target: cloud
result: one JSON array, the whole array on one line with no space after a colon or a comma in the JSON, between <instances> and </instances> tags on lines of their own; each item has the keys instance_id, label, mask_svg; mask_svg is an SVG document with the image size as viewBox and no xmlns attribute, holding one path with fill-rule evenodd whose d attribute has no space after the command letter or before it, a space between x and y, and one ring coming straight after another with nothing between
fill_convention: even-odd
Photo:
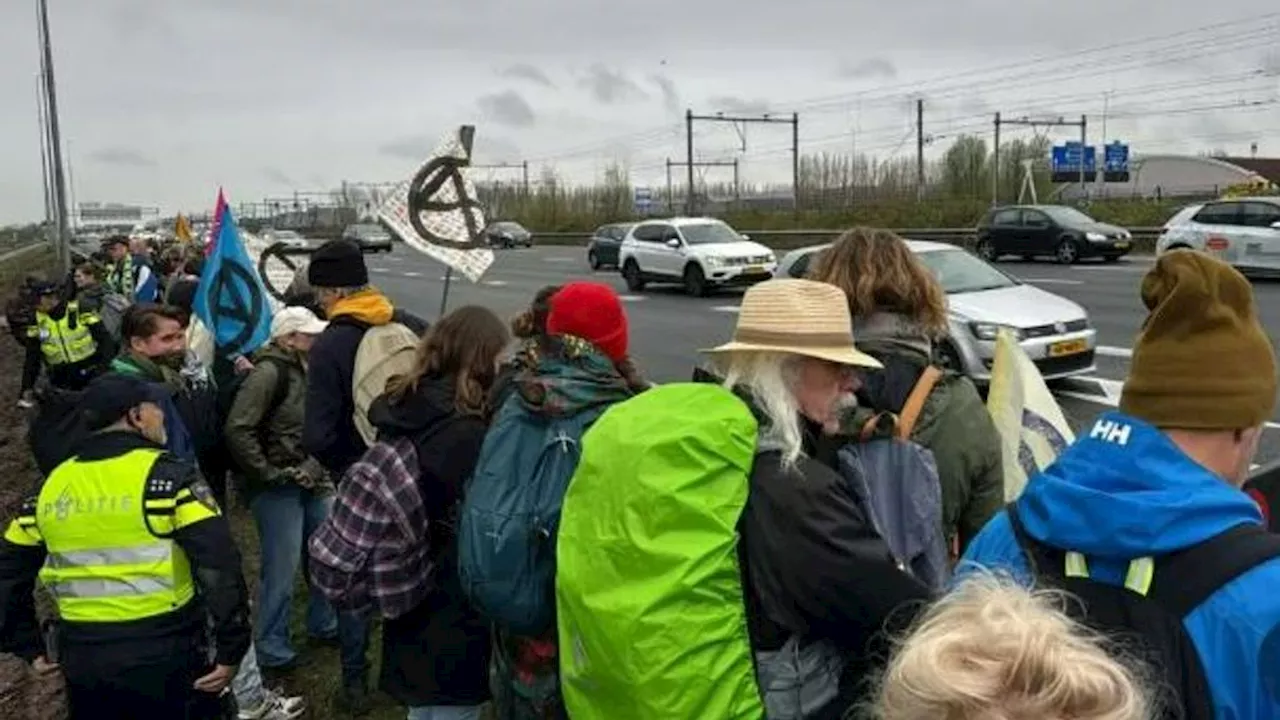
<instances>
[{"instance_id":1,"label":"cloud","mask_svg":"<svg viewBox=\"0 0 1280 720\"><path fill-rule=\"evenodd\" d=\"M88 158L95 163L119 167L127 167L140 168L153 167L157 164L155 160L137 150L123 147L109 147L88 153Z\"/></svg>"},{"instance_id":2,"label":"cloud","mask_svg":"<svg viewBox=\"0 0 1280 720\"><path fill-rule=\"evenodd\" d=\"M1276 76L1280 75L1280 51L1273 51L1266 54L1262 59L1261 64L1261 68L1264 74L1270 76Z\"/></svg>"},{"instance_id":3,"label":"cloud","mask_svg":"<svg viewBox=\"0 0 1280 720\"><path fill-rule=\"evenodd\" d=\"M289 175L279 168L269 166L261 168L261 172L264 178L275 184L281 185L296 186L297 184Z\"/></svg>"},{"instance_id":4,"label":"cloud","mask_svg":"<svg viewBox=\"0 0 1280 720\"><path fill-rule=\"evenodd\" d=\"M674 113L680 111L680 97L674 82L667 76L660 74L653 74L649 76L649 81L658 87L662 95L664 107L668 112Z\"/></svg>"},{"instance_id":5,"label":"cloud","mask_svg":"<svg viewBox=\"0 0 1280 720\"><path fill-rule=\"evenodd\" d=\"M475 143L473 161L478 164L513 163L520 161L522 153L520 147L514 143L499 137L492 137L478 132Z\"/></svg>"},{"instance_id":6,"label":"cloud","mask_svg":"<svg viewBox=\"0 0 1280 720\"><path fill-rule=\"evenodd\" d=\"M880 57L874 57L858 61L845 61L841 63L838 72L839 77L851 79L871 79L875 78L892 79L896 78L898 73L896 66L886 58Z\"/></svg>"},{"instance_id":7,"label":"cloud","mask_svg":"<svg viewBox=\"0 0 1280 720\"><path fill-rule=\"evenodd\" d=\"M749 115L760 115L770 113L771 109L768 101L761 98L749 99L726 95L710 97L710 105L714 111L728 114Z\"/></svg>"},{"instance_id":8,"label":"cloud","mask_svg":"<svg viewBox=\"0 0 1280 720\"><path fill-rule=\"evenodd\" d=\"M378 153L389 157L421 161L430 153L438 142L440 138L433 138L424 134L400 137L380 145L377 149Z\"/></svg>"},{"instance_id":9,"label":"cloud","mask_svg":"<svg viewBox=\"0 0 1280 720\"><path fill-rule=\"evenodd\" d=\"M622 72L607 67L600 63L596 63L589 68L579 82L580 86L587 90L591 97L601 104L612 105L634 99L642 99L648 97L647 93L637 84Z\"/></svg>"},{"instance_id":10,"label":"cloud","mask_svg":"<svg viewBox=\"0 0 1280 720\"><path fill-rule=\"evenodd\" d=\"M536 114L528 102L517 91L509 90L499 93L495 93L482 96L476 101L482 112L496 123L513 127L530 127L536 123Z\"/></svg>"},{"instance_id":11,"label":"cloud","mask_svg":"<svg viewBox=\"0 0 1280 720\"><path fill-rule=\"evenodd\" d=\"M555 88L555 84L550 79L542 70L530 64L524 63L519 63L506 67L499 72L500 76L508 78L523 80L548 88Z\"/></svg>"}]
</instances>

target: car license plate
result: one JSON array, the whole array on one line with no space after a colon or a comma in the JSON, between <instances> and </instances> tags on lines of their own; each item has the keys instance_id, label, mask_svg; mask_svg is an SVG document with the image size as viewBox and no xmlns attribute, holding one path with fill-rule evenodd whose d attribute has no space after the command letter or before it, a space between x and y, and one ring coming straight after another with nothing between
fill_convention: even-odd
<instances>
[{"instance_id":1,"label":"car license plate","mask_svg":"<svg viewBox=\"0 0 1280 720\"><path fill-rule=\"evenodd\" d=\"M1083 339L1079 339L1055 343L1050 345L1048 351L1049 357L1059 357L1081 353L1086 351L1088 347L1087 341Z\"/></svg>"},{"instance_id":2,"label":"car license plate","mask_svg":"<svg viewBox=\"0 0 1280 720\"><path fill-rule=\"evenodd\" d=\"M765 270L764 266L758 265L753 265L745 268L744 273L746 274L753 275L764 274Z\"/></svg>"},{"instance_id":3,"label":"car license plate","mask_svg":"<svg viewBox=\"0 0 1280 720\"><path fill-rule=\"evenodd\" d=\"M1130 247L1130 243L1126 241L1121 241L1114 244L1117 249L1127 249Z\"/></svg>"}]
</instances>

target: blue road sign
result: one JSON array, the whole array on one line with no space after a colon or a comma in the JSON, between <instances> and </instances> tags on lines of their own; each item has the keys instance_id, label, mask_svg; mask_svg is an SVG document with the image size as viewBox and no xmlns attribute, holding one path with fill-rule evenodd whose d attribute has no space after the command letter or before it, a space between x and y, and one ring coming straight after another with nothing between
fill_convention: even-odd
<instances>
[{"instance_id":1,"label":"blue road sign","mask_svg":"<svg viewBox=\"0 0 1280 720\"><path fill-rule=\"evenodd\" d=\"M1053 182L1070 182L1079 180L1081 172L1081 162L1083 158L1085 180L1091 180L1095 178L1097 171L1097 155L1095 146L1084 146L1079 142L1072 141L1052 148L1051 157L1051 173Z\"/></svg>"},{"instance_id":2,"label":"blue road sign","mask_svg":"<svg viewBox=\"0 0 1280 720\"><path fill-rule=\"evenodd\" d=\"M1129 178L1129 160L1130 150L1128 145L1119 141L1114 141L1104 147L1104 181L1109 182L1127 182Z\"/></svg>"},{"instance_id":3,"label":"blue road sign","mask_svg":"<svg viewBox=\"0 0 1280 720\"><path fill-rule=\"evenodd\" d=\"M634 206L636 214L647 214L652 207L653 201L652 189L645 187L636 187L634 191Z\"/></svg>"}]
</instances>

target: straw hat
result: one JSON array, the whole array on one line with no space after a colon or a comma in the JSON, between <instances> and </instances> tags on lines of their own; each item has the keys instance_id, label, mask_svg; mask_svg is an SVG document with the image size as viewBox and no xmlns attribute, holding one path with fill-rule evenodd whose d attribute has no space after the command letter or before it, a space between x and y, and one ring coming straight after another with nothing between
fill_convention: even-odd
<instances>
[{"instance_id":1,"label":"straw hat","mask_svg":"<svg viewBox=\"0 0 1280 720\"><path fill-rule=\"evenodd\" d=\"M883 367L880 362L855 348L848 299L842 290L830 284L805 279L773 279L754 286L744 294L732 341L718 347L702 351L714 356L750 352L777 352L805 356L847 365L878 369Z\"/></svg>"}]
</instances>

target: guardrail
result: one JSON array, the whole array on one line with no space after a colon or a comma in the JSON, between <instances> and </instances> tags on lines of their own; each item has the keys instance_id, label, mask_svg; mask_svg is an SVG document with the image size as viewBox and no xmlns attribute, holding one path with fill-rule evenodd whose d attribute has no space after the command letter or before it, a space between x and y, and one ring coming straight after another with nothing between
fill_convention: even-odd
<instances>
[{"instance_id":1,"label":"guardrail","mask_svg":"<svg viewBox=\"0 0 1280 720\"><path fill-rule=\"evenodd\" d=\"M845 231L836 229L788 229L784 230L745 230L740 232L751 239L775 250L790 250L831 241ZM969 247L976 234L976 228L904 228L891 230L904 238L949 243ZM574 232L540 232L534 231L534 243L550 245L587 245L592 233ZM1134 250L1138 252L1152 252L1157 238L1162 231L1161 227L1137 227L1128 229L1134 240Z\"/></svg>"}]
</instances>

